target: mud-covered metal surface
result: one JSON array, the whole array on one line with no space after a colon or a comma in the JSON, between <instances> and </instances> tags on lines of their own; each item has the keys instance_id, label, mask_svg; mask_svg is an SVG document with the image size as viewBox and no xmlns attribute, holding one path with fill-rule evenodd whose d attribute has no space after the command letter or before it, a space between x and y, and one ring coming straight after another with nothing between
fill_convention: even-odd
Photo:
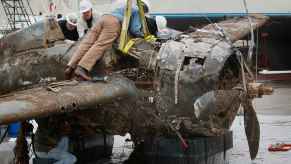
<instances>
[{"instance_id":1,"label":"mud-covered metal surface","mask_svg":"<svg viewBox=\"0 0 291 164\"><path fill-rule=\"evenodd\" d=\"M4 50L9 50L14 52L15 53L23 51L28 50L39 48L46 48L52 45L55 41L64 39L64 36L57 22L54 18L49 18L42 21L36 23L26 28L13 32L2 38L0 40L1 49Z\"/></svg>"},{"instance_id":2,"label":"mud-covered metal surface","mask_svg":"<svg viewBox=\"0 0 291 164\"><path fill-rule=\"evenodd\" d=\"M222 134L230 127L241 104L243 104L246 115L246 130L249 143L251 158L255 157L258 151L259 139L259 126L254 109L245 105L247 91L232 89L239 86L245 86L251 78L247 77L248 74L243 65L243 61L240 55L233 46L233 42L246 36L249 32L249 23L246 18L240 18L209 25L188 35L181 36L175 41L171 40L164 44L162 46L157 57L158 61L157 82L156 107L161 117L168 122L185 136L217 136ZM254 28L258 28L266 22L267 17L254 16L252 19ZM199 106L204 98L204 107Z\"/></svg>"},{"instance_id":3,"label":"mud-covered metal surface","mask_svg":"<svg viewBox=\"0 0 291 164\"><path fill-rule=\"evenodd\" d=\"M216 24L210 24L204 27L196 32L191 34L193 38L198 38L206 36L210 36L214 37L221 34L222 30L226 34L230 41L234 42L235 41L241 39L250 33L250 26L248 18L244 17L239 17L235 18L220 22ZM257 29L264 25L269 18L263 15L259 14L252 14L254 15L250 15L250 18L252 23L253 29Z\"/></svg>"},{"instance_id":4,"label":"mud-covered metal surface","mask_svg":"<svg viewBox=\"0 0 291 164\"><path fill-rule=\"evenodd\" d=\"M97 83L89 82L65 81L54 84L54 86L46 86L38 88L31 89L24 91L16 93L12 93L9 95L4 95L1 100L0 105L1 116L0 117L0 124L6 124L20 120L24 120L33 118L38 117L43 117L55 114L65 113L74 111L78 110L82 110L96 107L99 104L103 104L111 102L116 99L128 99L136 96L136 89L133 83L123 78L116 78L112 77L111 81L105 82L95 82Z\"/></svg>"},{"instance_id":5,"label":"mud-covered metal surface","mask_svg":"<svg viewBox=\"0 0 291 164\"><path fill-rule=\"evenodd\" d=\"M169 114L188 115L193 115L193 109L192 107L193 101L206 92L216 89L219 84L219 77L226 62L231 55L235 55L234 50L231 42L240 39L246 36L249 32L248 23L247 18L240 18L221 22L216 25L212 24L205 27L193 33L184 36L180 39L176 41L169 41L162 46L157 57L159 61L159 90L160 90L158 98L160 103L158 107ZM266 22L267 18L265 17L258 16L253 18L253 27L258 28ZM239 69L239 62L235 60L232 64ZM232 74L233 79L238 78L239 74L233 75ZM192 98L192 102L188 100Z\"/></svg>"},{"instance_id":6,"label":"mud-covered metal surface","mask_svg":"<svg viewBox=\"0 0 291 164\"><path fill-rule=\"evenodd\" d=\"M58 79L59 80L63 79L63 73L59 70L64 70L65 64L59 60L68 49L70 45L63 44L52 48L44 49L39 49L26 51L19 53L11 53L3 52L1 55L2 59L0 62L0 78L5 80L0 81L1 94L6 92L15 90L27 85L35 84L39 83L43 80L50 78Z\"/></svg>"},{"instance_id":7,"label":"mud-covered metal surface","mask_svg":"<svg viewBox=\"0 0 291 164\"><path fill-rule=\"evenodd\" d=\"M213 50L210 44L204 43L199 43L195 44L195 40L189 38L180 42L174 41L170 41L162 46L160 53L160 61L159 82L160 80L159 88L159 97L160 107L163 111L166 110L170 114L176 114L193 115L193 104L194 100L204 93L215 89L217 84L219 73L225 62L231 54L231 46L224 42ZM175 81L177 66L181 62L182 66L179 75L179 79ZM176 84L178 89L174 90ZM175 99L177 99L178 103L175 103ZM178 109L183 109L183 113ZM190 97L192 101L188 101Z\"/></svg>"},{"instance_id":8,"label":"mud-covered metal surface","mask_svg":"<svg viewBox=\"0 0 291 164\"><path fill-rule=\"evenodd\" d=\"M71 45L63 45L65 44L55 46L55 42L59 40L63 40L64 38L63 34L56 20L52 19L47 19L37 23L24 29L14 32L0 39L0 55L1 59L0 64L0 78L6 80L1 80L0 85L1 90L0 93L3 93L14 90L27 85L34 84L38 83L47 78L54 78L59 79L63 76L60 70L63 70L65 64L60 62L59 60L63 55L67 53Z\"/></svg>"},{"instance_id":9,"label":"mud-covered metal surface","mask_svg":"<svg viewBox=\"0 0 291 164\"><path fill-rule=\"evenodd\" d=\"M2 124L14 121L53 115L52 119L55 125L62 121L62 117L70 120L78 120L79 129L93 129L92 134L100 130L109 134L121 134L130 133L135 143L143 141L145 137L172 136L170 137L217 136L222 135L229 129L240 106L247 99L246 90L241 89L243 79L248 75L243 73L240 57L236 52L232 44L236 40L244 38L249 32L249 23L247 18L237 18L207 26L195 32L180 35L174 40L170 40L163 44L159 43L151 44L143 42L137 43L128 56L121 56L113 50L101 61L105 63L108 57L109 63L115 61L115 68L112 72L126 77L131 80L119 79L113 79L107 83L82 83L75 85L57 87L57 90L46 87L34 88L29 90L10 93L13 95L4 95L0 100L0 123ZM44 44L39 42L33 47L19 46L19 50L9 48L1 49L0 54L3 58L0 63L0 78L5 80L0 82L1 92L8 92L22 87L26 84L37 84L43 79L52 77L56 80L63 79L63 69L79 44L67 44L55 42L55 40L62 40L56 36L51 43L43 38ZM251 134L258 130L253 108L249 108L248 120ZM254 28L260 28L269 18L261 16L253 16L252 20ZM72 132L77 127L74 121L66 124ZM255 140L251 144L258 144L257 132L254 136L249 137ZM48 38L53 34L45 32L41 37ZM128 97L137 94L135 101L129 101ZM55 127L55 133L61 134L62 129ZM255 155L257 145L249 145L254 147L251 152ZM66 117L65 114L73 111L73 115ZM79 114L79 109L88 109ZM246 77L246 83L250 82L250 78ZM53 114L62 114L60 118ZM34 43L27 40L26 44Z\"/></svg>"}]
</instances>

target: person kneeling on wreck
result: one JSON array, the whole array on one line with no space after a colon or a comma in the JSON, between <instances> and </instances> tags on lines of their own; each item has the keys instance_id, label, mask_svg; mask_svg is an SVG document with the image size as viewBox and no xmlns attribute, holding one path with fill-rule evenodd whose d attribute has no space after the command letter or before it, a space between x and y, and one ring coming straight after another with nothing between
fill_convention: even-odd
<instances>
[{"instance_id":1,"label":"person kneeling on wreck","mask_svg":"<svg viewBox=\"0 0 291 164\"><path fill-rule=\"evenodd\" d=\"M110 14L106 14L102 16L99 20L91 29L85 36L77 50L73 55L69 62L65 71L66 77L71 77L72 74L79 79L84 80L92 80L92 78L89 74L94 66L103 56L106 50L112 47L113 42L120 36L121 28L124 17L126 5L122 5L122 7L119 7L114 10ZM142 26L140 22L138 7L135 5L132 6L131 20L129 26L129 33L135 37L143 37ZM148 3L142 0L144 8L148 8Z\"/></svg>"},{"instance_id":2,"label":"person kneeling on wreck","mask_svg":"<svg viewBox=\"0 0 291 164\"><path fill-rule=\"evenodd\" d=\"M65 17L67 18L64 20L59 20L58 23L63 33L66 40L75 41L77 41L79 38L79 34L77 28L77 22L78 20L76 15L74 14L69 14L69 15Z\"/></svg>"}]
</instances>

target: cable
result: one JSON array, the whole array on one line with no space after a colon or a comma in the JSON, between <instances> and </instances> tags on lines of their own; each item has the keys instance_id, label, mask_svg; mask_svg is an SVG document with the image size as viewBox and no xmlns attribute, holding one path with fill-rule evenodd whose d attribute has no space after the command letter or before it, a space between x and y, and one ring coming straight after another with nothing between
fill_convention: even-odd
<instances>
[{"instance_id":1,"label":"cable","mask_svg":"<svg viewBox=\"0 0 291 164\"><path fill-rule=\"evenodd\" d=\"M31 139L31 143L32 151L35 156L36 160L37 159L39 158L36 151L35 144L35 135L32 131Z\"/></svg>"},{"instance_id":2,"label":"cable","mask_svg":"<svg viewBox=\"0 0 291 164\"><path fill-rule=\"evenodd\" d=\"M258 71L258 55L259 39L259 29L257 29L256 36L257 37L256 40L256 45L255 44L254 31L251 18L249 15L249 11L248 9L246 0L243 0L243 2L246 13L247 14L250 27L251 33L251 43L249 47L248 56L248 61L251 61L252 59L254 46L256 46L256 53L255 56L256 54L255 65L255 72L256 70L255 77L255 81L257 81Z\"/></svg>"},{"instance_id":3,"label":"cable","mask_svg":"<svg viewBox=\"0 0 291 164\"><path fill-rule=\"evenodd\" d=\"M256 58L256 75L254 78L254 76L244 60L242 53L237 49L235 47L235 51L238 56L240 56L240 64L242 69L242 73L245 74L244 72L244 68L246 68L247 71L253 80L255 78L255 82L257 79L257 66L258 48L258 31L257 29L257 33ZM245 7L246 12L250 27L251 35L251 45L249 46L248 55L248 59L249 61L252 59L254 46L255 42L254 41L254 31L253 29L251 17L249 16L249 12L247 7L247 3L246 0L243 0L244 4L244 9ZM227 35L227 32L221 27L216 23L212 22L211 19L208 18L206 14L202 14L207 21L216 29L219 31L221 36L231 45L233 45L230 39ZM243 77L244 84L244 88L246 91L246 86L245 81L246 83L245 77Z\"/></svg>"},{"instance_id":4,"label":"cable","mask_svg":"<svg viewBox=\"0 0 291 164\"><path fill-rule=\"evenodd\" d=\"M256 63L255 70L256 68L255 72L256 71L255 77L255 81L257 81L258 75L258 62L259 48L259 29L257 29L257 31L256 38L257 36L256 45Z\"/></svg>"},{"instance_id":5,"label":"cable","mask_svg":"<svg viewBox=\"0 0 291 164\"><path fill-rule=\"evenodd\" d=\"M253 49L255 44L254 41L254 31L251 18L249 15L249 11L248 9L246 0L243 0L244 7L246 12L249 23L251 34L251 43L249 47L248 54L248 61L251 61L253 54Z\"/></svg>"},{"instance_id":6,"label":"cable","mask_svg":"<svg viewBox=\"0 0 291 164\"><path fill-rule=\"evenodd\" d=\"M3 135L0 140L0 144L3 142L8 132L8 127L7 127Z\"/></svg>"},{"instance_id":7,"label":"cable","mask_svg":"<svg viewBox=\"0 0 291 164\"><path fill-rule=\"evenodd\" d=\"M232 45L232 43L229 38L226 31L224 31L224 29L220 27L217 23L213 22L207 15L207 13L201 13L201 17L202 15L213 27L215 29L219 32L220 32L220 36L221 34L223 38L231 45ZM202 11L200 6L196 6L196 7L198 11Z\"/></svg>"}]
</instances>

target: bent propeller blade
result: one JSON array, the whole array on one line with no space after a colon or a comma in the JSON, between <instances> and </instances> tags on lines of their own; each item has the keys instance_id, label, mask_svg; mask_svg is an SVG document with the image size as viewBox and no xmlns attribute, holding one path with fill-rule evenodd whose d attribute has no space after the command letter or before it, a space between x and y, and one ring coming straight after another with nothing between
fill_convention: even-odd
<instances>
[{"instance_id":1,"label":"bent propeller blade","mask_svg":"<svg viewBox=\"0 0 291 164\"><path fill-rule=\"evenodd\" d=\"M252 100L248 99L241 105L243 105L244 111L244 123L247 140L248 142L251 159L254 160L256 157L258 152L260 139L260 128L257 116L251 101Z\"/></svg>"}]
</instances>

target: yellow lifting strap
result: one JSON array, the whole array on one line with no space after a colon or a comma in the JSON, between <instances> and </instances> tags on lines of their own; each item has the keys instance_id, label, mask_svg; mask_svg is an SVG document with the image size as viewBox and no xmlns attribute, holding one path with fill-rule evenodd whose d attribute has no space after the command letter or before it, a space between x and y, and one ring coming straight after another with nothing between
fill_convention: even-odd
<instances>
[{"instance_id":1,"label":"yellow lifting strap","mask_svg":"<svg viewBox=\"0 0 291 164\"><path fill-rule=\"evenodd\" d=\"M128 53L130 49L135 43L136 39L130 39L128 42L129 37L128 36L128 30L131 16L132 8L132 0L127 0L127 4L125 10L121 33L120 37L119 50L121 50L124 54L128 54ZM147 41L151 42L156 41L156 40L155 36L150 34L147 24L145 16L143 7L142 0L136 0L139 12L140 19L144 35L144 39Z\"/></svg>"},{"instance_id":2,"label":"yellow lifting strap","mask_svg":"<svg viewBox=\"0 0 291 164\"><path fill-rule=\"evenodd\" d=\"M140 0L135 0L137 1L137 5L139 10L138 9L139 13L140 20L141 22L139 23L141 23L144 35L144 37L146 37L150 35L150 34L147 24L145 17L144 9L143 6L143 2Z\"/></svg>"},{"instance_id":3,"label":"yellow lifting strap","mask_svg":"<svg viewBox=\"0 0 291 164\"><path fill-rule=\"evenodd\" d=\"M123 50L127 43L128 37L128 29L130 21L132 9L132 0L127 0L127 4L125 9L123 21L122 26L120 38L119 49L120 50L123 52Z\"/></svg>"}]
</instances>

